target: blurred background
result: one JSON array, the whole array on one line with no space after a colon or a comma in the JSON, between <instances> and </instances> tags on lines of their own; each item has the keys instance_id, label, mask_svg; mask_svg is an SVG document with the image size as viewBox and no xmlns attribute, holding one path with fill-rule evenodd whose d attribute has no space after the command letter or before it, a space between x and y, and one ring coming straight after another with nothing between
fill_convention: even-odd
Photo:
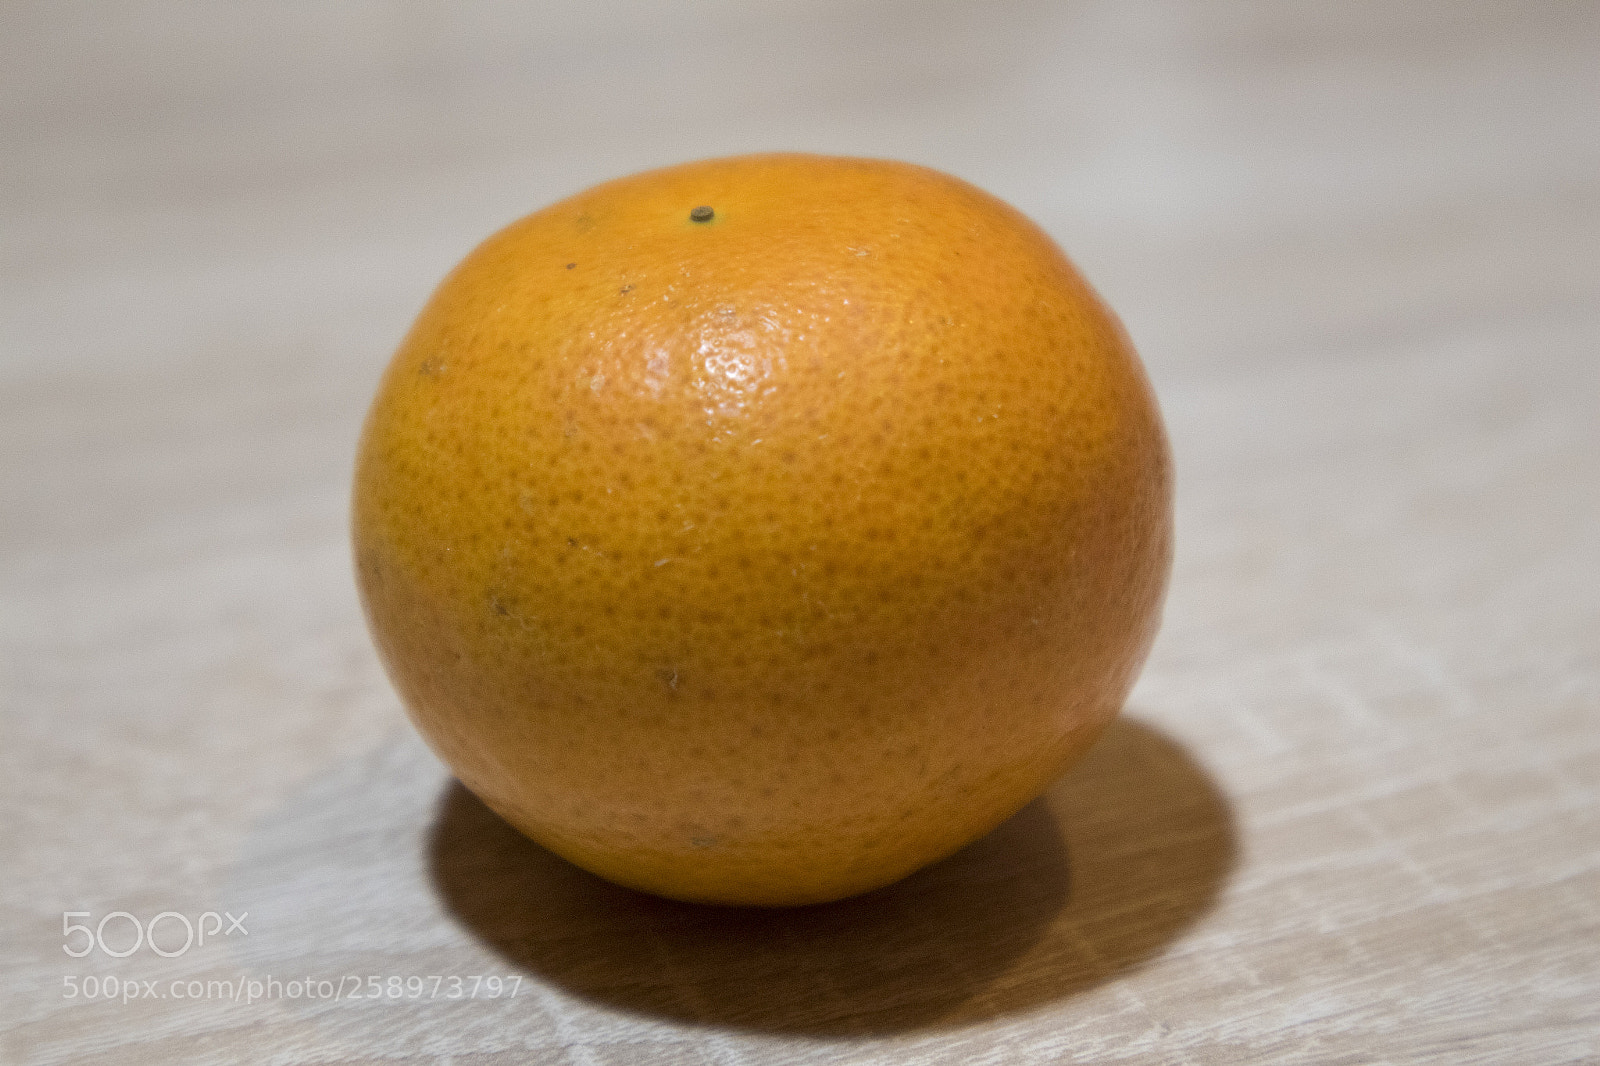
<instances>
[{"instance_id":1,"label":"blurred background","mask_svg":"<svg viewBox=\"0 0 1600 1066\"><path fill-rule=\"evenodd\" d=\"M159 437L235 401L209 394L200 379L272 376L277 401L353 411L433 283L486 233L558 197L638 169L717 154L789 148L906 159L952 171L1011 201L1050 230L1123 315L1159 383L1244 373L1303 357L1373 353L1491 322L1548 325L1585 312L1599 281L1600 17L1593 5L1566 3L1046 3L602 0L582 5L390 2L336 4L8 3L0 8L1 362L15 389L78 375L96 383L167 381L112 415ZM172 517L175 500L127 499L114 464L133 461L125 428L69 426L76 402L47 416L31 398L5 420L11 467L36 467L40 447L60 462L64 433L80 459L70 479L10 481L7 531L48 542ZM260 456L252 475L306 488L347 462L348 440L330 441L325 468L311 455ZM183 463L236 462L219 444Z\"/></svg>"},{"instance_id":2,"label":"blurred background","mask_svg":"<svg viewBox=\"0 0 1600 1066\"><path fill-rule=\"evenodd\" d=\"M480 238L516 217L608 177L708 155L787 149L908 159L955 173L1014 203L1054 235L1125 320L1161 394L1178 458L1180 544L1166 626L1130 710L1203 769L1239 842L1209 866L1206 906L1132 968L966 1029L967 1051L1053 1059L1066 1032L1110 1061L1291 1061L1384 1050L1396 1062L1474 1051L1533 1062L1598 1056L1593 935L1600 931L1600 422L1600 4L1558 2L1196 2L592 0L588 3L6 3L0 4L0 649L3 962L15 975L0 1030L26 1061L63 1061L125 1039L155 1062L352 1047L385 1059L416 1050L401 1017L145 1005L91 1015L59 999L61 910L200 911L242 891L266 914L303 908L305 884L386 886L397 925L422 921L414 942L386 927L381 973L414 973L419 942L474 950L413 861L445 778L413 743L360 624L345 546L348 478L358 425L382 367L433 286ZM534 1048L600 1062L625 1028L635 1056L762 1062L771 1045L663 1022L631 1030L599 1007L549 991L539 1009L432 1053ZM287 941L263 934L216 972L270 970ZM871 1047L874 1062L951 1046L903 1035ZM375 832L394 865L348 866ZM1057 972L1037 945L1025 970L1037 993ZM1040 944L1090 928L1069 906Z\"/></svg>"}]
</instances>

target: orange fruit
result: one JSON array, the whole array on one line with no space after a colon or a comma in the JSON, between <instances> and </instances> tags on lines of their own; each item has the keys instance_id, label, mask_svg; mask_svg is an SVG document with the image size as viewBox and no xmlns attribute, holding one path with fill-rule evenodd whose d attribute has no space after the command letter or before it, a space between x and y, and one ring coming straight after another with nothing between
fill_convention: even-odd
<instances>
[{"instance_id":1,"label":"orange fruit","mask_svg":"<svg viewBox=\"0 0 1600 1066\"><path fill-rule=\"evenodd\" d=\"M1089 746L1123 703L1156 629L1171 555L1171 478L1168 448L1151 388L1122 328L1049 238L1014 209L956 178L904 163L783 154L695 162L606 183L530 215L489 238L447 276L392 359L364 428L354 484L354 545L360 591L377 646L416 725L469 789L532 839L605 879L678 899L773 906L830 900L884 885L979 838L1020 809Z\"/></svg>"}]
</instances>

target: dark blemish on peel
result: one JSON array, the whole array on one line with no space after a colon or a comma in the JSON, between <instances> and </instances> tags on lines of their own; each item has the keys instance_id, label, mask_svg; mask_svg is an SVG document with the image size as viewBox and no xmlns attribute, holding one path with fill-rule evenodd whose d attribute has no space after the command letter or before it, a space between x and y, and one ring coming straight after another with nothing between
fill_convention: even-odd
<instances>
[{"instance_id":1,"label":"dark blemish on peel","mask_svg":"<svg viewBox=\"0 0 1600 1066\"><path fill-rule=\"evenodd\" d=\"M577 264L574 262L570 262L566 264L566 269L571 270L575 268Z\"/></svg>"},{"instance_id":2,"label":"dark blemish on peel","mask_svg":"<svg viewBox=\"0 0 1600 1066\"><path fill-rule=\"evenodd\" d=\"M714 211L710 206L702 205L692 209L689 215L690 220L697 223L703 223L711 221L714 217Z\"/></svg>"},{"instance_id":3,"label":"dark blemish on peel","mask_svg":"<svg viewBox=\"0 0 1600 1066\"><path fill-rule=\"evenodd\" d=\"M634 285L630 284L622 286L618 291L620 295L625 295L634 290Z\"/></svg>"}]
</instances>

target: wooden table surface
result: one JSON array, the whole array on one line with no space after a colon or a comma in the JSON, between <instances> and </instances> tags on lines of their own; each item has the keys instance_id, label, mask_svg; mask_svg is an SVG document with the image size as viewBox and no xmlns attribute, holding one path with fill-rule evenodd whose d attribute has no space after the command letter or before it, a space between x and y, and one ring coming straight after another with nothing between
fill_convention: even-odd
<instances>
[{"instance_id":1,"label":"wooden table surface","mask_svg":"<svg viewBox=\"0 0 1600 1066\"><path fill-rule=\"evenodd\" d=\"M26 1063L1497 1063L1600 1062L1600 5L1588 3L884 3L613 0L545 9L411 3L209 5L40 3L0 7L0 709L0 1061ZM1012 201L1051 230L1124 316L1158 387L1178 457L1178 556L1163 632L1122 723L1041 801L963 855L876 896L805 912L745 913L671 905L607 887L521 840L453 783L411 731L375 659L354 597L345 536L353 440L380 369L433 284L477 240L509 219L600 179L679 159L769 147L909 158L958 173Z\"/></svg>"}]
</instances>

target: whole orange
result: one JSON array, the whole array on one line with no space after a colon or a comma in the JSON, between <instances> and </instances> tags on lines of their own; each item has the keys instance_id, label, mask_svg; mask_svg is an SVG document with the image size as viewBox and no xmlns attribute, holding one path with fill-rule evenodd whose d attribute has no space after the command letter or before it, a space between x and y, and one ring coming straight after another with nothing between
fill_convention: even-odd
<instances>
[{"instance_id":1,"label":"whole orange","mask_svg":"<svg viewBox=\"0 0 1600 1066\"><path fill-rule=\"evenodd\" d=\"M363 431L354 486L354 541L359 585L377 646L417 726L467 787L529 837L606 879L677 899L770 905L822 902L885 885L979 837L1020 809L1090 745L1123 703L1156 629L1172 550L1169 448L1149 384L1122 328L1049 238L1015 210L968 184L925 168L890 162L785 154L715 160L658 170L601 185L515 222L477 248L440 285L389 366Z\"/></svg>"}]
</instances>

